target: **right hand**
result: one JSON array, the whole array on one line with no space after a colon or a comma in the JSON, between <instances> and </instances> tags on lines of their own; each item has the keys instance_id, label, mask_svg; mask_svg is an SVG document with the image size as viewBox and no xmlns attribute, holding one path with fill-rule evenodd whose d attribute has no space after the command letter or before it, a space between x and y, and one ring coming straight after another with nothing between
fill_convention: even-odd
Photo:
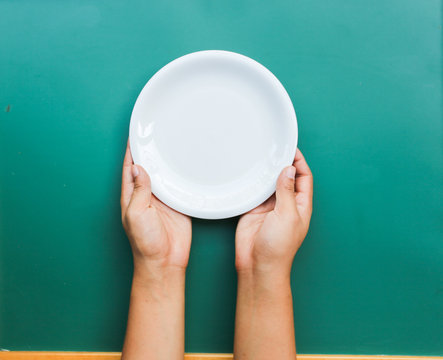
<instances>
[{"instance_id":1,"label":"right hand","mask_svg":"<svg viewBox=\"0 0 443 360\"><path fill-rule=\"evenodd\" d=\"M261 205L245 214L240 218L236 232L236 268L239 273L251 271L265 273L276 273L289 275L293 259L298 249L301 245L308 231L312 210L313 184L313 176L301 152L297 150L293 165L282 170L277 182L276 193Z\"/></svg>"}]
</instances>

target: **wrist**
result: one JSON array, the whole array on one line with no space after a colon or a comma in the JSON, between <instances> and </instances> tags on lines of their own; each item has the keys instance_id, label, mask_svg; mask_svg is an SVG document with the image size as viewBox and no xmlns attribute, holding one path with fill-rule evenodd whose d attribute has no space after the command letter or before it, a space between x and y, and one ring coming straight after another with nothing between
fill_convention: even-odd
<instances>
[{"instance_id":1,"label":"wrist","mask_svg":"<svg viewBox=\"0 0 443 360\"><path fill-rule=\"evenodd\" d=\"M294 256L287 256L290 254L286 254L283 256L268 256L267 254L263 254L257 251L251 251L251 253L241 254L236 253L236 257L235 262L238 275L247 274L262 277L272 276L277 278L290 276Z\"/></svg>"},{"instance_id":2,"label":"wrist","mask_svg":"<svg viewBox=\"0 0 443 360\"><path fill-rule=\"evenodd\" d=\"M142 272L138 272L135 268L132 283L131 296L140 297L152 302L168 304L176 302L184 297L185 281L185 271L174 269L162 269L162 271Z\"/></svg>"},{"instance_id":3,"label":"wrist","mask_svg":"<svg viewBox=\"0 0 443 360\"><path fill-rule=\"evenodd\" d=\"M236 268L238 276L252 277L256 279L275 279L273 280L282 279L289 279L292 266L292 261L290 262L282 260L276 260L272 261L266 260L260 260L252 258L248 261L244 262L236 262L237 265Z\"/></svg>"},{"instance_id":4,"label":"wrist","mask_svg":"<svg viewBox=\"0 0 443 360\"><path fill-rule=\"evenodd\" d=\"M176 266L172 265L160 265L156 263L134 263L133 282L141 286L150 286L155 285L159 283L175 283L184 282L185 277L186 269L185 267Z\"/></svg>"},{"instance_id":5,"label":"wrist","mask_svg":"<svg viewBox=\"0 0 443 360\"><path fill-rule=\"evenodd\" d=\"M248 288L248 291L264 294L269 293L274 294L290 291L290 269L288 270L284 268L275 268L270 269L265 267L255 267L247 269L237 269L238 277L239 291L243 288Z\"/></svg>"},{"instance_id":6,"label":"wrist","mask_svg":"<svg viewBox=\"0 0 443 360\"><path fill-rule=\"evenodd\" d=\"M175 274L185 273L187 266L187 261L182 266L181 262L177 264L172 262L167 259L163 258L153 259L145 257L138 257L134 256L134 273L142 277L163 276Z\"/></svg>"}]
</instances>

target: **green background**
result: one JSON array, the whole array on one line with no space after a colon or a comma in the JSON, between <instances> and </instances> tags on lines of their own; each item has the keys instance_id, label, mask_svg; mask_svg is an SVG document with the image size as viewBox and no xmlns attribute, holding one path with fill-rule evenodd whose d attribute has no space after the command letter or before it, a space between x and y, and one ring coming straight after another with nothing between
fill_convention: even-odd
<instances>
[{"instance_id":1,"label":"green background","mask_svg":"<svg viewBox=\"0 0 443 360\"><path fill-rule=\"evenodd\" d=\"M443 355L443 169L441 0L391 0L292 0L82 1L0 1L0 348L15 350L69 350L120 351L126 322L132 266L130 250L120 223L119 204L120 173L132 107L143 85L161 66L186 53L206 49L225 49L245 54L267 66L284 84L294 103L299 122L299 143L315 176L314 212L310 232L296 258L292 275L298 352L305 353L395 354ZM236 286L234 263L234 231L237 218L220 221L194 220L192 249L186 288L186 352L232 352Z\"/></svg>"}]
</instances>

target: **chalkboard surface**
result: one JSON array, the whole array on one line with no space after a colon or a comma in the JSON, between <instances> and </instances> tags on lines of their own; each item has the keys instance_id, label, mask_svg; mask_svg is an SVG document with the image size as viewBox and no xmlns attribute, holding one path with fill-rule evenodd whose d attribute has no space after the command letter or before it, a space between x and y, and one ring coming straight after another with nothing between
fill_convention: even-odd
<instances>
[{"instance_id":1,"label":"chalkboard surface","mask_svg":"<svg viewBox=\"0 0 443 360\"><path fill-rule=\"evenodd\" d=\"M206 49L222 49L243 53L268 67L282 81L294 103L299 123L299 143L315 176L315 204L310 233L297 256L292 274L298 352L321 353L443 355L443 211L442 42L441 0L312 1L298 0L254 1L250 0L130 1L1 1L0 5L0 348L15 350L62 350L119 351L123 342L132 268L130 249L120 224L119 203L120 172L132 106L143 85L164 64L186 53ZM220 221L193 221L194 235L186 288L186 352L232 352L236 283L234 264L234 232L237 218Z\"/></svg>"}]
</instances>

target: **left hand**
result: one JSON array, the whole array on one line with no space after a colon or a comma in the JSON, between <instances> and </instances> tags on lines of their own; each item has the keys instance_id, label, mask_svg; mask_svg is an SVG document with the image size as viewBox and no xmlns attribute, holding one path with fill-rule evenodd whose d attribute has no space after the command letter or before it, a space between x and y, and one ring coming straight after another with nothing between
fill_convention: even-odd
<instances>
[{"instance_id":1,"label":"left hand","mask_svg":"<svg viewBox=\"0 0 443 360\"><path fill-rule=\"evenodd\" d=\"M151 192L150 177L141 165L134 165L128 142L123 167L121 197L122 222L131 244L134 260L134 275L139 273L143 274L166 269L185 270L188 263L191 241L191 218L173 210L161 202Z\"/></svg>"}]
</instances>

